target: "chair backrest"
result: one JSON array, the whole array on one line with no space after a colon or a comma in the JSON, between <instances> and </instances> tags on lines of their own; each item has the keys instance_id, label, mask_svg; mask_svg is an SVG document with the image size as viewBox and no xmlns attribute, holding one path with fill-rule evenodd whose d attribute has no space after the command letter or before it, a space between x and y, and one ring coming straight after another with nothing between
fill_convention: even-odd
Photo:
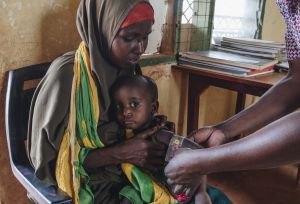
<instances>
[{"instance_id":1,"label":"chair backrest","mask_svg":"<svg viewBox=\"0 0 300 204\"><path fill-rule=\"evenodd\" d=\"M51 63L43 63L45 64L40 64L9 71L6 99L5 117L6 127L6 132L10 161L12 169L15 176L28 192L28 196L37 203L72 203L71 199L69 198L56 187L51 186L39 180L34 174L34 170L30 164L27 154L26 147L29 111L32 98L37 85L39 81L46 73Z\"/></svg>"},{"instance_id":2,"label":"chair backrest","mask_svg":"<svg viewBox=\"0 0 300 204\"><path fill-rule=\"evenodd\" d=\"M23 164L29 164L28 158L26 154L26 150L27 130L29 111L31 100L37 84L40 79L44 76L47 71L50 64L46 63L44 64L40 64L14 70L9 72L8 81L6 101L6 129L8 138L9 150L11 159L13 163Z\"/></svg>"}]
</instances>

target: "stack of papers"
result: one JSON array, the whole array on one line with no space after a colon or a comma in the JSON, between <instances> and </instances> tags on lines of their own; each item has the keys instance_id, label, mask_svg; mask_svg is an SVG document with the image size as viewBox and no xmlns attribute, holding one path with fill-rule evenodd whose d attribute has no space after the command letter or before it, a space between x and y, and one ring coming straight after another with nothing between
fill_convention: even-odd
<instances>
[{"instance_id":1,"label":"stack of papers","mask_svg":"<svg viewBox=\"0 0 300 204\"><path fill-rule=\"evenodd\" d=\"M286 51L285 44L283 43L271 41L262 40L254 39L242 39L223 37L219 45L213 45L216 50L239 54L263 58L276 59L280 61L286 61Z\"/></svg>"},{"instance_id":2,"label":"stack of papers","mask_svg":"<svg viewBox=\"0 0 300 204\"><path fill-rule=\"evenodd\" d=\"M288 71L289 69L289 65L287 61L285 62L281 62L275 65L274 69L280 71Z\"/></svg>"},{"instance_id":3,"label":"stack of papers","mask_svg":"<svg viewBox=\"0 0 300 204\"><path fill-rule=\"evenodd\" d=\"M279 61L276 59L270 59L253 57L230 53L219 51L208 50L210 51L205 51L189 52L181 53L178 59L178 64L181 65L193 66L202 69L225 73L226 74L241 76L251 76L273 72L274 65Z\"/></svg>"}]
</instances>

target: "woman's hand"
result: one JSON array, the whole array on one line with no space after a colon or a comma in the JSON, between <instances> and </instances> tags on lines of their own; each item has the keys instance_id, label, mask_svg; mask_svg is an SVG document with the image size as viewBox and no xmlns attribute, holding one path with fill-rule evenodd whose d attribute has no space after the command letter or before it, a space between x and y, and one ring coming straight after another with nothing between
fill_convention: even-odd
<instances>
[{"instance_id":1,"label":"woman's hand","mask_svg":"<svg viewBox=\"0 0 300 204\"><path fill-rule=\"evenodd\" d=\"M153 171L157 169L156 167L164 165L165 152L163 144L146 139L156 133L159 128L158 127L154 127L143 132L121 143L107 147L91 150L84 162L84 168L91 170L95 168L111 165L116 165L122 163L130 163L143 168Z\"/></svg>"},{"instance_id":2,"label":"woman's hand","mask_svg":"<svg viewBox=\"0 0 300 204\"><path fill-rule=\"evenodd\" d=\"M226 143L227 139L224 132L220 129L219 129L215 126L211 126L207 127L201 128L192 132L188 137L190 139L195 142L204 146L205 147L211 147L220 145Z\"/></svg>"},{"instance_id":3,"label":"woman's hand","mask_svg":"<svg viewBox=\"0 0 300 204\"><path fill-rule=\"evenodd\" d=\"M123 162L131 163L131 164L147 169L151 171L155 171L157 168L157 166L162 166L164 162L164 158L165 154L164 145L159 143L148 140L146 139L155 133L158 129L159 128L155 127L138 134L131 139L127 140L123 143L118 145L119 152L118 153L119 159Z\"/></svg>"}]
</instances>

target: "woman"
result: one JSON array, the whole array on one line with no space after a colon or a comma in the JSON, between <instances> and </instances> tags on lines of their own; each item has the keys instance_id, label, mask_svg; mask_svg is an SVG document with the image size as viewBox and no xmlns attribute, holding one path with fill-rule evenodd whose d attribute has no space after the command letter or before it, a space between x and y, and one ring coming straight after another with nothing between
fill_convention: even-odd
<instances>
[{"instance_id":1,"label":"woman","mask_svg":"<svg viewBox=\"0 0 300 204\"><path fill-rule=\"evenodd\" d=\"M201 143L211 148L196 151L184 152L174 157L166 168L165 173L169 178L169 183L188 184L199 174L206 174L215 172L241 170L271 168L286 164L296 163L300 163L300 128L299 124L300 118L300 112L290 113L300 105L300 25L300 2L291 0L277 0L277 3L285 20L287 26L286 41L287 55L290 67L289 72L286 77L273 86L258 102L224 122L215 126L202 128L194 132L191 136L196 142ZM244 138L237 141L222 145L236 136L244 132L259 128L263 128L258 131Z\"/></svg>"},{"instance_id":2,"label":"woman","mask_svg":"<svg viewBox=\"0 0 300 204\"><path fill-rule=\"evenodd\" d=\"M176 202L167 190L158 185L146 175L142 175L135 167L139 167L151 171L164 164L165 149L163 144L153 142L147 138L158 131L158 126L148 129L127 140L119 136L120 127L112 119L111 103L109 91L116 78L126 75L142 74L138 64L138 60L147 47L148 39L154 20L153 9L147 0L81 0L77 15L77 27L82 40L76 52L68 53L56 59L51 65L46 75L37 88L32 101L30 113L28 140L29 155L37 177L51 184L56 185L74 199L74 203L118 203L122 202L147 203L171 203ZM149 185L143 185L147 179L155 186L153 190L154 194L149 194ZM215 189L212 194L219 195ZM135 181L143 181L137 185ZM125 163L130 163L130 165L120 165ZM143 179L131 179L139 177Z\"/></svg>"},{"instance_id":3,"label":"woman","mask_svg":"<svg viewBox=\"0 0 300 204\"><path fill-rule=\"evenodd\" d=\"M28 147L31 161L36 173L37 177L52 184L56 184L71 196L76 203L119 203L119 191L128 183L118 164L128 162L145 169L154 169L157 164L162 164L164 159L164 146L144 139L155 132L157 128L150 129L127 141L117 137L118 125L110 120L110 107L109 88L116 79L123 75L129 75L142 73L137 63L141 55L146 49L153 22L153 10L147 0L81 0L77 15L77 28L83 41L76 53L68 53L56 59L51 65L45 77L39 85L33 98L30 115ZM90 138L98 134L100 138ZM91 120L96 123L89 126ZM83 138L78 138L78 134Z\"/></svg>"}]
</instances>

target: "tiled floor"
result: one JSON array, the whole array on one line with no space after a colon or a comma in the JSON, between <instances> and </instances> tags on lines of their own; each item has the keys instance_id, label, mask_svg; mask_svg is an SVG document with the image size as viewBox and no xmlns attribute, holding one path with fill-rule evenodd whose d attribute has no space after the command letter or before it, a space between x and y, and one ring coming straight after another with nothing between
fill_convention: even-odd
<instances>
[{"instance_id":1,"label":"tiled floor","mask_svg":"<svg viewBox=\"0 0 300 204\"><path fill-rule=\"evenodd\" d=\"M296 185L297 165L288 165L277 169L265 170L248 171L236 172L220 173L209 176L209 184L216 187L220 189L231 199L234 204L300 204L300 190L296 189Z\"/></svg>"}]
</instances>

